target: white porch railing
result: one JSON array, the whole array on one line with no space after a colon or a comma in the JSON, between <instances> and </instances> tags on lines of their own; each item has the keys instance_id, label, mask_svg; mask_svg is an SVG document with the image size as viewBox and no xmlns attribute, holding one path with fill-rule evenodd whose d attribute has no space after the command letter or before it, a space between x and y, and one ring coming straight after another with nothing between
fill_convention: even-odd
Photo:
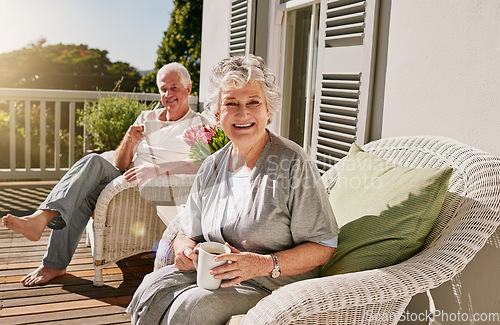
<instances>
[{"instance_id":1,"label":"white porch railing","mask_svg":"<svg viewBox=\"0 0 500 325\"><path fill-rule=\"evenodd\" d=\"M81 126L77 125L76 109L84 107L85 103L93 102L100 98L110 96L120 96L124 95L131 99L147 101L160 101L159 94L113 92L83 91L24 89L14 89L0 88L0 125L2 138L0 138L1 147L0 156L4 155L3 163L0 167L0 181L36 179L59 179L75 161L75 159L81 157L87 149L85 138L85 131L81 132ZM24 162L16 158L20 150L17 145L22 148L22 143L16 143L16 130L23 121L16 121L16 111L24 114ZM83 138L83 147L75 153L75 141L78 128ZM53 130L54 143L48 153L53 155L53 159L47 155L47 144L48 136ZM32 154L33 149L39 147L39 162L35 161L33 165ZM190 96L189 101L191 107L196 110L198 97ZM39 114L39 128L32 128L32 118ZM61 147L61 137L64 133L67 138L68 144L66 149ZM51 117L52 121L47 119L47 114L50 109ZM63 124L67 127L61 127L63 115L65 119ZM36 129L36 137L31 133ZM60 166L63 159L65 166Z\"/></svg>"}]
</instances>

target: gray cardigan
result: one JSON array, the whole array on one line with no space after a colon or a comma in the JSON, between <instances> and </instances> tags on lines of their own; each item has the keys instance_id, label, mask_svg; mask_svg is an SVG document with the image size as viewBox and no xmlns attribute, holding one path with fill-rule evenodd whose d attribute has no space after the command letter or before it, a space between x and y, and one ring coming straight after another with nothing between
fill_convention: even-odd
<instances>
[{"instance_id":1,"label":"gray cardigan","mask_svg":"<svg viewBox=\"0 0 500 325\"><path fill-rule=\"evenodd\" d=\"M269 132L270 138L250 175L250 179L240 200L234 210L237 215L221 228L221 224L229 193L228 176L228 166L232 145L231 143L204 161L197 175L183 214L181 231L196 241L209 241L228 242L239 250L260 253L270 253L288 249L306 242L318 242L331 239L337 235L339 231L323 184L315 164L302 148L293 142Z\"/></svg>"}]
</instances>

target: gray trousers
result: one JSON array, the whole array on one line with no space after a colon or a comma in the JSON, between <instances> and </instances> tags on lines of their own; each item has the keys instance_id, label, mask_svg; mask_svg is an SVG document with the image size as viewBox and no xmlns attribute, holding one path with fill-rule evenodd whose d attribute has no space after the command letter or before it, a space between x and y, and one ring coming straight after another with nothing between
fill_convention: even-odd
<instances>
[{"instance_id":1,"label":"gray trousers","mask_svg":"<svg viewBox=\"0 0 500 325\"><path fill-rule=\"evenodd\" d=\"M270 294L270 292L258 287L248 285L244 282L229 288L220 288L214 291L206 290L198 287L194 285L190 288L180 294L173 302L167 312L163 317L160 324L165 325L173 324L178 325L196 325L200 324L209 325L223 325L227 323L232 315L245 314L263 298Z\"/></svg>"},{"instance_id":2,"label":"gray trousers","mask_svg":"<svg viewBox=\"0 0 500 325\"><path fill-rule=\"evenodd\" d=\"M52 229L46 253L42 262L44 266L56 269L65 269L69 264L81 238L89 219L92 215L99 195L106 185L122 173L116 167L97 154L91 154L82 158L72 166L69 170L52 190L44 202L40 205L39 209L58 211L58 215L49 222L48 227Z\"/></svg>"},{"instance_id":3,"label":"gray trousers","mask_svg":"<svg viewBox=\"0 0 500 325\"><path fill-rule=\"evenodd\" d=\"M207 290L197 287L196 283L197 271L179 271L172 265L168 265L145 276L142 282L135 292L133 298L126 311L131 315L131 323L139 325L146 324L197 325L225 325L232 315L244 314L260 300L270 294L271 290L264 288L254 279L243 282L228 288L220 288L216 290Z\"/></svg>"}]
</instances>

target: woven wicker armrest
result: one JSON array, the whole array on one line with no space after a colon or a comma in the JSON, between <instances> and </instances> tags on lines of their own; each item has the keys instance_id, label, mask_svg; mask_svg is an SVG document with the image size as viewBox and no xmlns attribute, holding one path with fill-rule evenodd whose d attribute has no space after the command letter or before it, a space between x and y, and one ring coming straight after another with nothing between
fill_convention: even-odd
<instances>
[{"instance_id":1,"label":"woven wicker armrest","mask_svg":"<svg viewBox=\"0 0 500 325\"><path fill-rule=\"evenodd\" d=\"M138 187L138 182L137 180L129 182L125 179L123 175L116 178L111 182L104 188L99 196L96 204L96 208L93 215L94 219L94 228L99 227L104 227L106 219L107 207L109 203L116 195L125 190Z\"/></svg>"},{"instance_id":2,"label":"woven wicker armrest","mask_svg":"<svg viewBox=\"0 0 500 325\"><path fill-rule=\"evenodd\" d=\"M146 181L139 189L141 196L147 199L155 202L168 201L177 201L175 200L185 201L190 191L190 189L194 181L195 175L185 174L178 174L174 175L161 175Z\"/></svg>"},{"instance_id":3,"label":"woven wicker armrest","mask_svg":"<svg viewBox=\"0 0 500 325\"><path fill-rule=\"evenodd\" d=\"M254 308L250 309L242 324L342 324L359 324L372 323L391 324L397 322L400 316L395 311L395 306L401 304L406 305L413 295L435 287L450 279L454 273L447 274L436 272L436 268L443 267L450 268L446 260L452 256L445 252L436 254L428 251L399 264L385 268L318 278L297 282L283 287L275 291L269 296L261 300ZM466 267L465 263L457 268Z\"/></svg>"},{"instance_id":4,"label":"woven wicker armrest","mask_svg":"<svg viewBox=\"0 0 500 325\"><path fill-rule=\"evenodd\" d=\"M404 290L404 283L390 274L386 274L382 269L318 278L296 282L276 290L269 296L263 299L249 311L241 324L362 324L366 317L373 315L374 311L369 311L368 306L378 306L378 312L383 313L384 308L379 307L388 304L392 307L398 301L406 301L411 298ZM352 317L359 312L358 317ZM352 321L355 319L360 322Z\"/></svg>"}]
</instances>

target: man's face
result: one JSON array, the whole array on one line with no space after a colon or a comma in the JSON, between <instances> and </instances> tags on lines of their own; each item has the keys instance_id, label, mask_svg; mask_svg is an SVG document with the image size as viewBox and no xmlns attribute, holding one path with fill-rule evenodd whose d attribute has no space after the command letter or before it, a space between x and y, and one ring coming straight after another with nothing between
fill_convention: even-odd
<instances>
[{"instance_id":1,"label":"man's face","mask_svg":"<svg viewBox=\"0 0 500 325\"><path fill-rule=\"evenodd\" d=\"M187 87L182 83L179 75L175 72L163 74L160 80L159 85L162 104L167 109L161 114L160 119L164 118L173 121L178 119L185 115L189 108L188 101L188 97L191 91L191 84Z\"/></svg>"}]
</instances>

